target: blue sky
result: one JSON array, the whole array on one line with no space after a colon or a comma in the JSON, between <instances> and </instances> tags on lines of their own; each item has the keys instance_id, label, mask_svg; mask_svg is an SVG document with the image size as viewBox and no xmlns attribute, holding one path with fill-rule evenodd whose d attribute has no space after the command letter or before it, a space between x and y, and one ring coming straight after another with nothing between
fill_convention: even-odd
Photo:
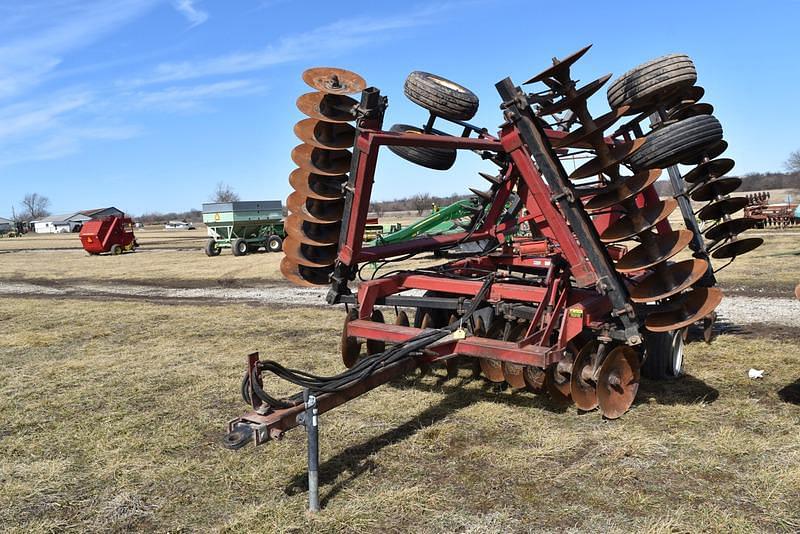
<instances>
[{"instance_id":1,"label":"blue sky","mask_svg":"<svg viewBox=\"0 0 800 534\"><path fill-rule=\"evenodd\" d=\"M293 104L299 95L310 90L299 78L305 67L338 66L357 71L391 99L386 123L422 124L426 114L402 96L403 79L412 70L428 70L466 85L481 97L481 107L474 122L494 130L501 121L494 83L507 75L518 83L545 67L553 56L564 56L587 44L595 45L573 71L585 83L610 71L617 75L640 63L666 53L685 52L695 60L708 102L713 103L730 145L727 155L737 160L736 173L780 170L789 152L800 147L800 109L796 101L800 79L799 2L605 2L475 1L471 2L224 0L0 0L0 215L8 216L26 192L37 192L50 198L53 213L113 204L132 213L191 209L207 201L218 181L229 183L244 199L284 199L289 192L290 152L297 143L291 128L302 117ZM420 192L447 194L482 184L475 171L492 169L468 153L461 154L452 173L429 171L406 163L387 151L380 159L375 196L383 200ZM607 107L602 90L591 101L592 110L601 114Z\"/></svg>"}]
</instances>

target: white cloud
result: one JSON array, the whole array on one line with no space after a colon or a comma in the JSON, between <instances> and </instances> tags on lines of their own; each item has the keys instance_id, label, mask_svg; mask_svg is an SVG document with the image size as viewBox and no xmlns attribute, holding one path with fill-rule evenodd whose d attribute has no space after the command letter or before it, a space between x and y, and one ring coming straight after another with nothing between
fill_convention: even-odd
<instances>
[{"instance_id":1,"label":"white cloud","mask_svg":"<svg viewBox=\"0 0 800 534\"><path fill-rule=\"evenodd\" d=\"M224 98L237 97L260 92L265 89L250 80L228 80L228 81L190 86L173 86L154 91L137 91L123 94L122 100L127 102L132 107L146 109L155 109L174 112L200 109L209 100L217 98Z\"/></svg>"},{"instance_id":2,"label":"white cloud","mask_svg":"<svg viewBox=\"0 0 800 534\"><path fill-rule=\"evenodd\" d=\"M436 19L433 15L447 8L447 4L428 8L400 16L377 19L361 18L342 20L305 32L282 38L275 44L269 45L259 50L237 52L194 61L163 63L157 66L151 75L122 83L132 87L214 76L232 75L259 70L272 66L313 57L337 55L370 44L390 38L392 30L408 28L430 23Z\"/></svg>"},{"instance_id":3,"label":"white cloud","mask_svg":"<svg viewBox=\"0 0 800 534\"><path fill-rule=\"evenodd\" d=\"M195 0L173 0L172 3L175 9L183 15L190 24L190 28L197 26L206 22L209 17L208 12L198 9L195 5Z\"/></svg>"}]
</instances>

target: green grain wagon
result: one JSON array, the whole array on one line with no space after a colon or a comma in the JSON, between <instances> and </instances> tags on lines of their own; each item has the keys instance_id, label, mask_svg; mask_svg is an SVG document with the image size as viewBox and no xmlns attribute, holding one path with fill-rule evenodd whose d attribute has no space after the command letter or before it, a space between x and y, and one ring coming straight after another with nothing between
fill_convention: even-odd
<instances>
[{"instance_id":1,"label":"green grain wagon","mask_svg":"<svg viewBox=\"0 0 800 534\"><path fill-rule=\"evenodd\" d=\"M283 206L280 200L269 200L267 201L241 201L222 203L203 203L203 222L207 226L209 239L205 247L205 253L209 256L218 256L223 248L231 248L233 255L240 256L263 248L270 252L281 252L285 233L283 219Z\"/></svg>"}]
</instances>

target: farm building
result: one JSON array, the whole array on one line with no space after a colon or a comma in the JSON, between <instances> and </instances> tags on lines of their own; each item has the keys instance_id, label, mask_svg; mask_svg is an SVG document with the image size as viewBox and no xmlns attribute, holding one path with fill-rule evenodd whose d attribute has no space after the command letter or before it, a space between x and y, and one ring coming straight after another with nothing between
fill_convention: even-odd
<instances>
[{"instance_id":1,"label":"farm building","mask_svg":"<svg viewBox=\"0 0 800 534\"><path fill-rule=\"evenodd\" d=\"M10 231L14 228L14 224L12 220L1 217L0 218L0 234L2 234Z\"/></svg>"},{"instance_id":2,"label":"farm building","mask_svg":"<svg viewBox=\"0 0 800 534\"><path fill-rule=\"evenodd\" d=\"M79 231L84 222L91 220L93 219L79 212L69 214L53 215L31 222L36 233L66 233Z\"/></svg>"},{"instance_id":3,"label":"farm building","mask_svg":"<svg viewBox=\"0 0 800 534\"><path fill-rule=\"evenodd\" d=\"M112 206L112 207L93 209L80 211L69 214L53 215L36 221L32 221L35 233L66 233L79 231L83 223L89 220L104 218L110 216L124 216L122 211Z\"/></svg>"}]
</instances>

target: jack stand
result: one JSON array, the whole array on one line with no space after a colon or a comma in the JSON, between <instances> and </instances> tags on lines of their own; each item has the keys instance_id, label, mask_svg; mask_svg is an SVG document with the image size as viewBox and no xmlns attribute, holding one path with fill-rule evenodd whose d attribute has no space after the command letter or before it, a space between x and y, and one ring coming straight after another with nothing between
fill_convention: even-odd
<instances>
[{"instance_id":1,"label":"jack stand","mask_svg":"<svg viewBox=\"0 0 800 534\"><path fill-rule=\"evenodd\" d=\"M299 422L305 426L307 434L308 466L309 508L309 513L316 513L320 511L319 494L319 451L318 418L318 409L315 396L310 394L310 391L306 388L303 393L305 411L298 416Z\"/></svg>"}]
</instances>

